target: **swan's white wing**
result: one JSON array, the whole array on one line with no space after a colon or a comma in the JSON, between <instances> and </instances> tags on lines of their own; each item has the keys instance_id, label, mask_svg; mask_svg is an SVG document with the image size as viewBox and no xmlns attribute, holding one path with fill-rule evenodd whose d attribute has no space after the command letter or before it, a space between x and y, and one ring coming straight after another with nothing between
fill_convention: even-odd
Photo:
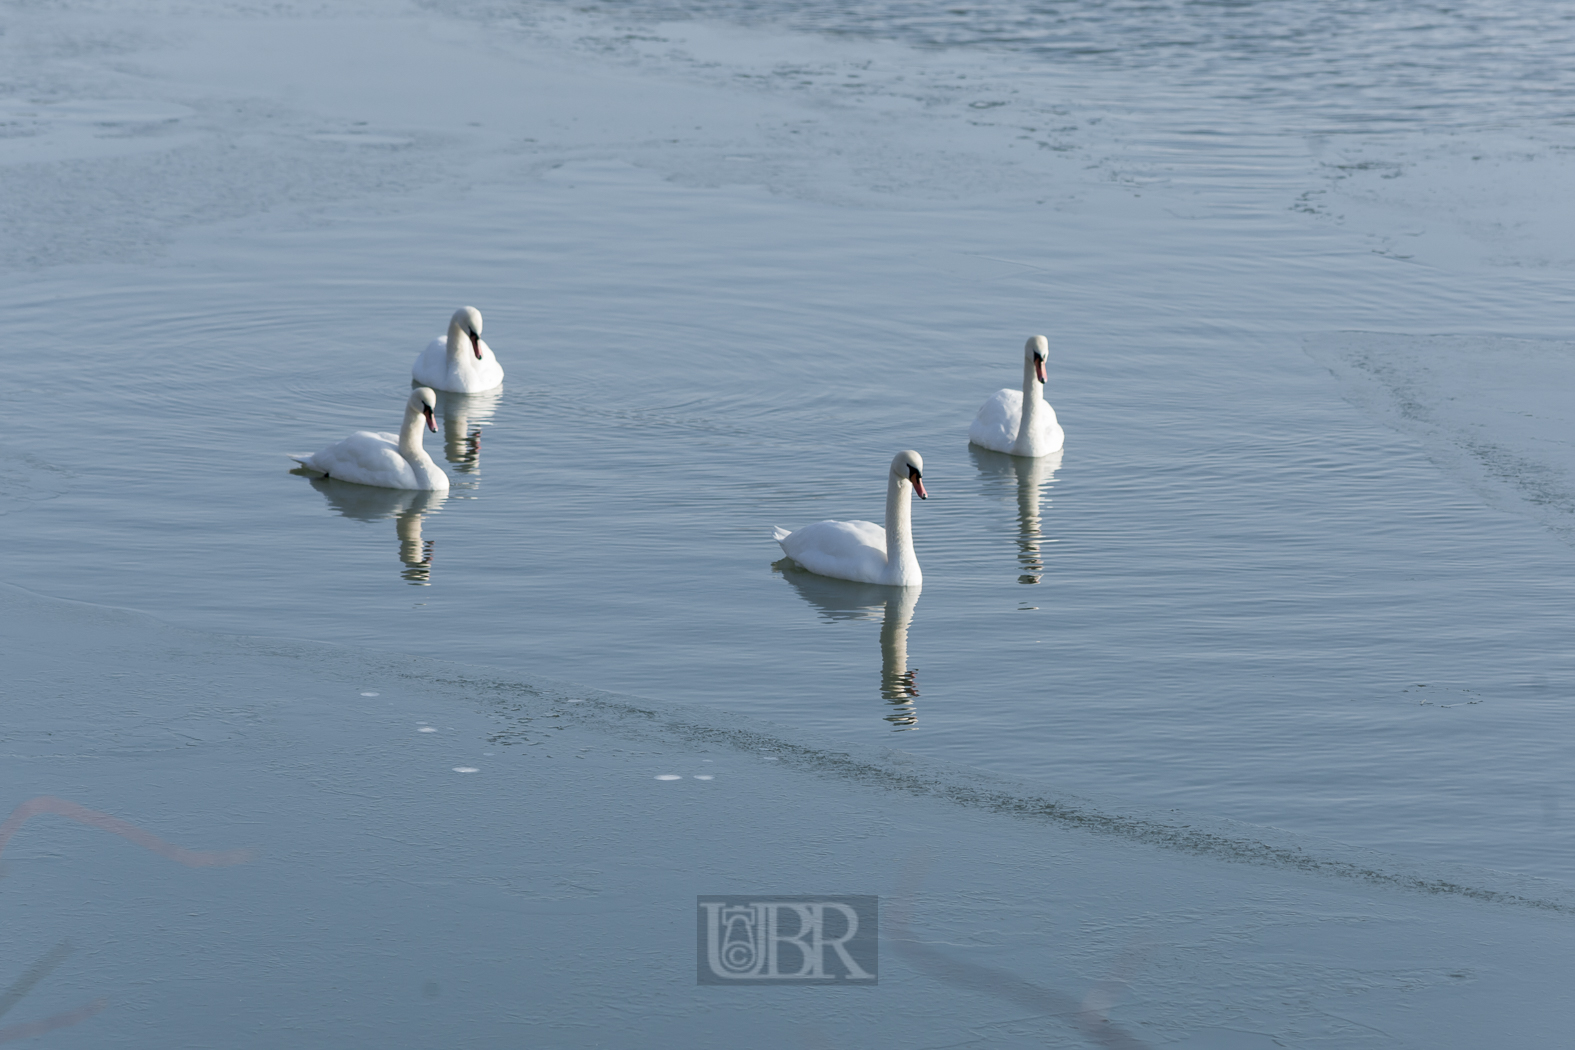
<instances>
[{"instance_id":1,"label":"swan's white wing","mask_svg":"<svg viewBox=\"0 0 1575 1050\"><path fill-rule=\"evenodd\" d=\"M1010 453L1017 436L1022 414L1022 391L1003 388L990 397L979 410L969 430L969 438L972 443L997 452Z\"/></svg>"},{"instance_id":2,"label":"swan's white wing","mask_svg":"<svg viewBox=\"0 0 1575 1050\"><path fill-rule=\"evenodd\" d=\"M461 353L458 361L452 364L448 358L446 337L438 337L431 342L418 358L412 370L412 376L419 383L437 390L464 393L474 393L494 389L502 383L504 372L485 340L479 340L482 357L478 360L471 352Z\"/></svg>"},{"instance_id":3,"label":"swan's white wing","mask_svg":"<svg viewBox=\"0 0 1575 1050\"><path fill-rule=\"evenodd\" d=\"M414 489L423 488L409 464L399 452L394 435L361 431L299 462L334 479L385 488Z\"/></svg>"},{"instance_id":4,"label":"swan's white wing","mask_svg":"<svg viewBox=\"0 0 1575 1050\"><path fill-rule=\"evenodd\" d=\"M447 374L447 350L446 337L440 336L433 339L418 357L413 367L412 376L419 384L437 389L448 389L444 384Z\"/></svg>"},{"instance_id":5,"label":"swan's white wing","mask_svg":"<svg viewBox=\"0 0 1575 1050\"><path fill-rule=\"evenodd\" d=\"M866 521L836 521L826 520L778 537L778 541L785 553L797 563L813 572L842 579L873 583L882 582L887 565L885 528Z\"/></svg>"},{"instance_id":6,"label":"swan's white wing","mask_svg":"<svg viewBox=\"0 0 1575 1050\"><path fill-rule=\"evenodd\" d=\"M1053 408L1046 402L1034 417L1033 432L1028 446L1023 454L1037 457L1052 454L1062 449L1064 444L1064 433L1059 423Z\"/></svg>"},{"instance_id":7,"label":"swan's white wing","mask_svg":"<svg viewBox=\"0 0 1575 1050\"><path fill-rule=\"evenodd\" d=\"M479 361L472 357L465 392L473 393L492 389L503 383L504 371L484 339L479 341L482 356Z\"/></svg>"}]
</instances>

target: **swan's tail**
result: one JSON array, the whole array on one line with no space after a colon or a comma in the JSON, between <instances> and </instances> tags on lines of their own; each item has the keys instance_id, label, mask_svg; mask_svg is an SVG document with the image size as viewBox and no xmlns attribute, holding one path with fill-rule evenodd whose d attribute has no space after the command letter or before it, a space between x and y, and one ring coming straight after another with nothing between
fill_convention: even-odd
<instances>
[{"instance_id":1,"label":"swan's tail","mask_svg":"<svg viewBox=\"0 0 1575 1050\"><path fill-rule=\"evenodd\" d=\"M791 534L791 531L778 526L774 526L774 540L780 544L783 540Z\"/></svg>"},{"instance_id":2,"label":"swan's tail","mask_svg":"<svg viewBox=\"0 0 1575 1050\"><path fill-rule=\"evenodd\" d=\"M310 455L305 457L292 454L288 454L288 458L296 462L309 470L315 471L319 473L324 473L312 464Z\"/></svg>"}]
</instances>

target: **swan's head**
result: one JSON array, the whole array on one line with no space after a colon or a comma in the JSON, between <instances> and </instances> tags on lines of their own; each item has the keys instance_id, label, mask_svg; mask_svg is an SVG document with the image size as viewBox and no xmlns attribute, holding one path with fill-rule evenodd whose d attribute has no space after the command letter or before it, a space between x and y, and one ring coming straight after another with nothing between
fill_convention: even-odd
<instances>
[{"instance_id":1,"label":"swan's head","mask_svg":"<svg viewBox=\"0 0 1575 1050\"><path fill-rule=\"evenodd\" d=\"M413 391L407 403L407 412L423 414L428 428L432 433L437 431L434 415L436 404L436 398L433 390L426 387L420 387Z\"/></svg>"},{"instance_id":2,"label":"swan's head","mask_svg":"<svg viewBox=\"0 0 1575 1050\"><path fill-rule=\"evenodd\" d=\"M892 461L891 472L900 480L909 482L920 499L927 499L927 494L922 481L923 459L916 451L906 450L897 454Z\"/></svg>"},{"instance_id":3,"label":"swan's head","mask_svg":"<svg viewBox=\"0 0 1575 1050\"><path fill-rule=\"evenodd\" d=\"M1044 335L1035 335L1027 340L1025 347L1025 362L1031 363L1038 383L1042 384L1046 383L1046 363L1048 351L1048 341Z\"/></svg>"},{"instance_id":4,"label":"swan's head","mask_svg":"<svg viewBox=\"0 0 1575 1050\"><path fill-rule=\"evenodd\" d=\"M449 328L451 346L456 335L466 338L477 360L482 358L480 343L483 323L481 313L474 308L466 306L459 309L453 314Z\"/></svg>"}]
</instances>

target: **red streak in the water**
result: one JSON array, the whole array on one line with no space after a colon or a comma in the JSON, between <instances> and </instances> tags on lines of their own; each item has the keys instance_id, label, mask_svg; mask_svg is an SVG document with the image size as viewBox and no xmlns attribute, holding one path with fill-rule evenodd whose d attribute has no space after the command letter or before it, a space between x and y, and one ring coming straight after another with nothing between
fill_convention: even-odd
<instances>
[{"instance_id":1,"label":"red streak in the water","mask_svg":"<svg viewBox=\"0 0 1575 1050\"><path fill-rule=\"evenodd\" d=\"M101 1011L107 1004L107 1000L97 999L74 1011L55 1015L45 1019L0 1029L0 1043L29 1038L57 1029L73 1025Z\"/></svg>"},{"instance_id":2,"label":"red streak in the water","mask_svg":"<svg viewBox=\"0 0 1575 1050\"><path fill-rule=\"evenodd\" d=\"M46 813L62 816L118 835L161 856L191 867L222 866L243 863L253 858L252 850L237 850L218 852L192 851L168 842L128 822L66 800L42 795L18 805L0 826L0 853L23 824L33 816ZM96 999L73 1011L57 1014L42 1020L0 1028L0 1044L34 1037L58 1029L74 1025L103 1010L108 1000Z\"/></svg>"},{"instance_id":3,"label":"red streak in the water","mask_svg":"<svg viewBox=\"0 0 1575 1050\"><path fill-rule=\"evenodd\" d=\"M63 816L87 825L111 832L164 857L191 867L224 866L247 862L255 856L251 850L235 850L220 852L192 851L165 841L134 825L109 815L66 800L48 796L40 796L20 804L0 826L0 853L23 823L35 815L47 813Z\"/></svg>"}]
</instances>

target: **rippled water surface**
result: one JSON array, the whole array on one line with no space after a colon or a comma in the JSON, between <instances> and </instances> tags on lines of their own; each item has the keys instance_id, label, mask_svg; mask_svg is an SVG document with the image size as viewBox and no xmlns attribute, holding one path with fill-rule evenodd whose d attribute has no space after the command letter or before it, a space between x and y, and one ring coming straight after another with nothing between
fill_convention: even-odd
<instances>
[{"instance_id":1,"label":"rippled water surface","mask_svg":"<svg viewBox=\"0 0 1575 1050\"><path fill-rule=\"evenodd\" d=\"M8 168L14 241L4 291L10 394L30 411L4 434L10 579L42 593L148 610L178 623L228 632L303 637L487 664L639 694L703 702L1074 785L1428 856L1555 875L1566 867L1575 787L1555 746L1571 693L1572 550L1526 516L1489 507L1439 468L1424 446L1357 411L1303 344L1333 329L1551 335L1565 323L1565 264L1474 204L1473 150L1537 182L1561 154L1464 129L1524 121L1551 137L1568 99L1569 14L1557 7L1276 4L759 5L697 2L565 14L554 7L512 7L481 79L524 75L531 46L602 64L611 98L645 75L669 90L621 125L586 129L557 95L527 114L506 98L476 103L473 122L429 117L370 91L268 111L253 99L110 117L76 160L73 117L36 101L12 115L37 156ZM397 425L414 356L460 303L477 305L508 379L497 395L444 399L444 433L426 439L455 478L447 499L355 490L291 474L286 454ZM770 527L881 514L886 462L907 446L923 452L932 499L914 508L923 593L902 595L810 577L780 563ZM968 448L966 427L980 401L1019 376L1022 339L1041 330L1052 340L1049 393L1069 437L1061 460L1033 464ZM1467 173L1395 204L1391 174L1421 178L1431 145L1394 136L1447 129L1464 136L1437 165ZM725 87L738 112L683 96ZM54 201L62 235L39 219L38 200ZM249 149L283 160L266 167L232 159ZM123 184L145 211L112 203ZM1330 146L1319 135L1373 125Z\"/></svg>"},{"instance_id":2,"label":"rippled water surface","mask_svg":"<svg viewBox=\"0 0 1575 1050\"><path fill-rule=\"evenodd\" d=\"M923 48L1018 53L1057 67L1163 76L1167 87L1272 107L1274 120L1336 126L1394 122L1439 128L1513 119L1568 119L1574 79L1568 59L1575 40L1575 15L1559 3L1506 4L1492 0L1462 3L1322 2L1315 0L1063 0L945 5L899 2L760 2L756 0L649 0L632 6L648 18L723 19L753 26L897 40ZM630 5L598 4L586 8L617 16L630 14Z\"/></svg>"}]
</instances>

